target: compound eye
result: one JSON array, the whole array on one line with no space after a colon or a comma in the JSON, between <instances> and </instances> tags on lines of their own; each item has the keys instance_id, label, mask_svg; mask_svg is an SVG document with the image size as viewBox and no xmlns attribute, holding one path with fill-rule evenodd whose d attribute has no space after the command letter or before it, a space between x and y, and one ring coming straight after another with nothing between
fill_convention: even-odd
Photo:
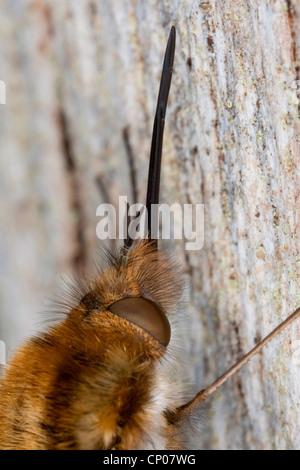
<instances>
[{"instance_id":1,"label":"compound eye","mask_svg":"<svg viewBox=\"0 0 300 470\"><path fill-rule=\"evenodd\" d=\"M125 319L138 326L152 336L164 346L168 346L171 335L171 330L169 322L166 316L158 305L147 299L140 297L127 297L116 302L110 306L108 310L120 317Z\"/></svg>"}]
</instances>

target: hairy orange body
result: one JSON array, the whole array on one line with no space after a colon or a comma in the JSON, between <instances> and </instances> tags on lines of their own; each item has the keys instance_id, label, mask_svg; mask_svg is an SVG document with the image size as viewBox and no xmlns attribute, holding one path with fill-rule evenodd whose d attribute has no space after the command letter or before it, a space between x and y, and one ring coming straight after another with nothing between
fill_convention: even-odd
<instances>
[{"instance_id":1,"label":"hairy orange body","mask_svg":"<svg viewBox=\"0 0 300 470\"><path fill-rule=\"evenodd\" d=\"M5 372L0 388L0 448L5 449L125 449L180 448L184 443L179 441L177 433L178 422L172 424L168 418L183 401L178 385L172 377L172 367L166 358L168 347L164 347L144 330L107 310L110 304L125 297L143 296L159 305L170 319L175 310L181 293L175 267L169 262L166 256L146 243L140 243L127 257L111 258L111 263L96 279L92 284L87 280L85 288L86 294L70 312L66 319L43 334L29 340L15 355Z\"/></svg>"}]
</instances>

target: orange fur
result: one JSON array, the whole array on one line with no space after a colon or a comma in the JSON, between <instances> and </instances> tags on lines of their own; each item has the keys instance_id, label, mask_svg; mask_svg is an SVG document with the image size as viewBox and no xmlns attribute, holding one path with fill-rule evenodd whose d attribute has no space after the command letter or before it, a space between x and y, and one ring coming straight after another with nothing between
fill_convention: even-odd
<instances>
[{"instance_id":1,"label":"orange fur","mask_svg":"<svg viewBox=\"0 0 300 470\"><path fill-rule=\"evenodd\" d=\"M139 243L126 258L110 256L110 263L103 272L99 274L93 282L87 281L89 292L70 312L66 319L43 334L31 339L18 350L5 372L0 388L0 445L2 449L125 449L180 448L180 442L166 416L168 409L173 412L179 403L172 401L171 393L167 389L163 392L159 370L162 366L167 349L139 327L113 314L107 310L112 303L126 296L142 296L156 302L170 318L181 295L176 268L163 253L155 251L150 243Z\"/></svg>"}]
</instances>

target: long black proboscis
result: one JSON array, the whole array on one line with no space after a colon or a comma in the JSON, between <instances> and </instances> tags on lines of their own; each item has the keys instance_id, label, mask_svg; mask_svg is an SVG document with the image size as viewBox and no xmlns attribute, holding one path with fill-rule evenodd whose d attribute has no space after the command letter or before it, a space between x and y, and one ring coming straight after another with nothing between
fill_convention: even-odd
<instances>
[{"instance_id":1,"label":"long black proboscis","mask_svg":"<svg viewBox=\"0 0 300 470\"><path fill-rule=\"evenodd\" d=\"M151 234L152 204L159 204L159 194L160 180L161 162L163 137L165 117L169 93L171 82L174 58L176 35L175 27L173 26L170 32L165 54L159 91L153 129L150 156L147 193L146 204L148 219L148 240L152 241ZM133 240L128 233L127 238L124 243L124 250L129 250L133 243ZM127 220L127 232L130 222L130 218L128 215ZM157 239L153 242L157 245Z\"/></svg>"},{"instance_id":2,"label":"long black proboscis","mask_svg":"<svg viewBox=\"0 0 300 470\"><path fill-rule=\"evenodd\" d=\"M152 241L151 234L151 224L152 204L159 204L159 195L162 149L165 118L166 111L172 75L176 40L176 31L174 25L170 32L165 54L159 91L153 129L150 156L147 193L146 205L148 217L148 225L149 241Z\"/></svg>"}]
</instances>

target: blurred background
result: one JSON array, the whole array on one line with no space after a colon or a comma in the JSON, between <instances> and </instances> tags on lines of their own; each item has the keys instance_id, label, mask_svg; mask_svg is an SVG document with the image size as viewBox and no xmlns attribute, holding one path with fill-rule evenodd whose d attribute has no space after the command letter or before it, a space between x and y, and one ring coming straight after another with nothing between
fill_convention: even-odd
<instances>
[{"instance_id":1,"label":"blurred background","mask_svg":"<svg viewBox=\"0 0 300 470\"><path fill-rule=\"evenodd\" d=\"M129 202L145 200L150 142L163 56L170 27L175 24L177 32L176 56L165 129L161 203L205 203L205 245L199 252L185 251L183 239L164 243L184 267L186 290L182 336L187 379L193 393L211 383L300 304L299 270L299 99L299 6L295 0L270 2L177 0L170 2L131 0L33 0L1 0L0 35L0 79L6 83L6 104L0 104L0 340L5 341L9 357L24 339L43 327L49 297L54 299L62 284L62 276L72 277L99 260L99 241L96 236L97 206L105 201L117 206L119 195L127 195ZM204 449L294 449L300 447L299 365L300 333L299 321L256 358L213 399L199 443Z\"/></svg>"}]
</instances>

